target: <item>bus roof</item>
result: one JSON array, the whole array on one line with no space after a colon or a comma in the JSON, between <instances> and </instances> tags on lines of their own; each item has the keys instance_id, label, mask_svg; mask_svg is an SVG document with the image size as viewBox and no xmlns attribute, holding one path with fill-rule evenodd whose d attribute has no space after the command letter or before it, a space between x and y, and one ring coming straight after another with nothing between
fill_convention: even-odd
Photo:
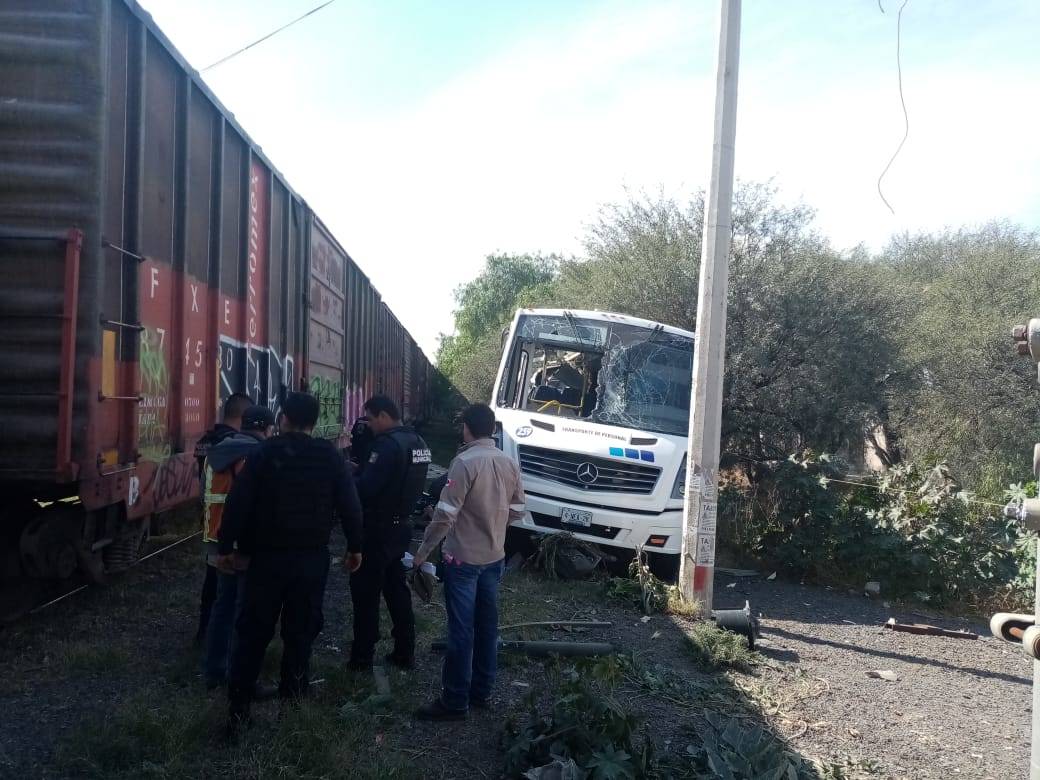
<instances>
[{"instance_id":1,"label":"bus roof","mask_svg":"<svg viewBox=\"0 0 1040 780\"><path fill-rule=\"evenodd\" d=\"M526 315L565 317L567 313L576 318L598 320L609 322L616 322L651 329L658 327L663 328L665 332L694 339L694 333L677 327L640 318L616 313L573 309L519 309L515 316Z\"/></svg>"}]
</instances>

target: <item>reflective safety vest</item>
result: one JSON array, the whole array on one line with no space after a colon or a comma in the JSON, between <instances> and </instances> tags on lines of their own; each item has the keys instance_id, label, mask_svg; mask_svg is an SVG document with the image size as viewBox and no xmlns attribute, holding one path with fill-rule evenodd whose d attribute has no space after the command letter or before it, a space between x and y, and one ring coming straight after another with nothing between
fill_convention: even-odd
<instances>
[{"instance_id":1,"label":"reflective safety vest","mask_svg":"<svg viewBox=\"0 0 1040 780\"><path fill-rule=\"evenodd\" d=\"M204 542L217 542L225 503L235 478L244 465L244 457L224 471L216 472L210 466L206 466L205 484L203 496L204 510Z\"/></svg>"}]
</instances>

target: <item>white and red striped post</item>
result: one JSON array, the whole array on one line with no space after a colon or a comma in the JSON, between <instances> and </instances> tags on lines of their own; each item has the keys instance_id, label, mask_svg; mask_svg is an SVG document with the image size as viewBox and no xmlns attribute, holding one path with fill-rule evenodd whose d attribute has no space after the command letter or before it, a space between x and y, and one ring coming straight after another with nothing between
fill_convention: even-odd
<instances>
[{"instance_id":1,"label":"white and red striped post","mask_svg":"<svg viewBox=\"0 0 1040 780\"><path fill-rule=\"evenodd\" d=\"M730 249L740 28L741 0L721 0L720 47L718 53L711 176L706 199L692 380L682 547L679 581L683 599L697 601L708 611L712 605L720 445L729 253Z\"/></svg>"}]
</instances>

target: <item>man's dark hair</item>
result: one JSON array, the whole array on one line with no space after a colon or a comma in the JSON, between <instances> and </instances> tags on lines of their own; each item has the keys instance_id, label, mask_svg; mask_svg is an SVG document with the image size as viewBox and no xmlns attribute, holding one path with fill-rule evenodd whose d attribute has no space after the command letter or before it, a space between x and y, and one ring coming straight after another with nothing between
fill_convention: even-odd
<instances>
[{"instance_id":1,"label":"man's dark hair","mask_svg":"<svg viewBox=\"0 0 1040 780\"><path fill-rule=\"evenodd\" d=\"M252 399L246 393L236 392L231 395L225 400L222 410L222 420L233 419L240 419L248 408L253 405Z\"/></svg>"},{"instance_id":2,"label":"man's dark hair","mask_svg":"<svg viewBox=\"0 0 1040 780\"><path fill-rule=\"evenodd\" d=\"M464 409L461 416L463 422L469 429L471 434L476 438L489 438L493 436L495 428L495 416L490 407L484 404L472 404Z\"/></svg>"},{"instance_id":3,"label":"man's dark hair","mask_svg":"<svg viewBox=\"0 0 1040 780\"><path fill-rule=\"evenodd\" d=\"M364 405L364 410L374 417L384 412L390 417L395 420L401 420L401 414L397 406L389 397L382 395L377 395L370 398Z\"/></svg>"},{"instance_id":4,"label":"man's dark hair","mask_svg":"<svg viewBox=\"0 0 1040 780\"><path fill-rule=\"evenodd\" d=\"M286 397L281 410L291 424L298 429L312 429L318 421L320 410L319 400L311 394L300 392L289 392Z\"/></svg>"}]
</instances>

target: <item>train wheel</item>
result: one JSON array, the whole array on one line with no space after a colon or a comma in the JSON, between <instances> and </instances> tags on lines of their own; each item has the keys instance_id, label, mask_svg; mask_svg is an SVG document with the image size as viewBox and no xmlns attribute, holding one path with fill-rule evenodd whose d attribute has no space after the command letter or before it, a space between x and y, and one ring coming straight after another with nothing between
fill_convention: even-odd
<instances>
[{"instance_id":1,"label":"train wheel","mask_svg":"<svg viewBox=\"0 0 1040 780\"><path fill-rule=\"evenodd\" d=\"M77 547L81 542L82 512L74 507L63 507L42 512L23 528L19 541L19 550L22 569L27 576L37 579L68 579L76 571L78 564Z\"/></svg>"},{"instance_id":2,"label":"train wheel","mask_svg":"<svg viewBox=\"0 0 1040 780\"><path fill-rule=\"evenodd\" d=\"M104 548L103 562L106 573L112 573L122 571L130 567L137 561L142 546L147 535L148 525L147 521L124 521L118 535L111 544Z\"/></svg>"}]
</instances>

